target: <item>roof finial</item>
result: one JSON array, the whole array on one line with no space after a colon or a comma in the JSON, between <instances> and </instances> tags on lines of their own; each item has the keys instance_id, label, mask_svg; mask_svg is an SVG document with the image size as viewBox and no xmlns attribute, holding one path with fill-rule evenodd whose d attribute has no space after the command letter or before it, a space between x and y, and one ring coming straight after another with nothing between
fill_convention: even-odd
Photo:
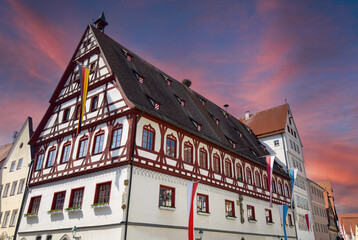
<instances>
[{"instance_id":1,"label":"roof finial","mask_svg":"<svg viewBox=\"0 0 358 240\"><path fill-rule=\"evenodd\" d=\"M104 11L102 11L100 16L94 23L96 26L96 28L103 32L104 32L104 29L108 24L105 18Z\"/></svg>"}]
</instances>

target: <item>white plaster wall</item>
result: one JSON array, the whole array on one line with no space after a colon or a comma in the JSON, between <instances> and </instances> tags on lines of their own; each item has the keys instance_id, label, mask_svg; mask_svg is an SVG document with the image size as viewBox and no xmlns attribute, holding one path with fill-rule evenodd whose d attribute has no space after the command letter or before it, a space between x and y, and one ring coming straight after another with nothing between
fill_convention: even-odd
<instances>
[{"instance_id":1,"label":"white plaster wall","mask_svg":"<svg viewBox=\"0 0 358 240\"><path fill-rule=\"evenodd\" d=\"M19 234L20 238L34 235L34 232L44 231L48 234L55 233L59 236L69 232L67 231L75 225L79 229L91 226L96 230L96 227L119 223L123 220L122 197L124 190L124 180L127 179L127 166L109 169L104 171L84 175L33 187L30 192L26 200L25 209L25 213L27 213L31 197L42 195L38 216L27 217L23 216L19 230ZM71 189L85 187L84 192L84 196L82 206L82 210L78 212L68 212L64 210L62 213L50 215L48 212L51 208L53 198L55 192L66 191L66 195L64 205L64 209L68 207L70 199ZM110 197L110 202L108 207L95 209L90 206L93 204L95 194L96 184L108 181L112 181ZM103 232L105 236L116 236L119 230L114 227ZM86 239L99 239L97 235L85 233L90 230L81 231L87 236Z\"/></svg>"}]
</instances>

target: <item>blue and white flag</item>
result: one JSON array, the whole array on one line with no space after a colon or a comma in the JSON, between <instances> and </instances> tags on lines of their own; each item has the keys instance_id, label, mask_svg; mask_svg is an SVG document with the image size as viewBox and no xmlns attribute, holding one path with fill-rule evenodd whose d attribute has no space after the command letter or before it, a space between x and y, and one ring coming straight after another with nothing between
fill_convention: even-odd
<instances>
[{"instance_id":1,"label":"blue and white flag","mask_svg":"<svg viewBox=\"0 0 358 240\"><path fill-rule=\"evenodd\" d=\"M286 220L287 214L289 207L288 205L278 205L278 209L280 214L281 223L282 225L284 230L284 234L285 240L287 240L286 227Z\"/></svg>"},{"instance_id":2,"label":"blue and white flag","mask_svg":"<svg viewBox=\"0 0 358 240\"><path fill-rule=\"evenodd\" d=\"M294 198L293 197L294 193L293 195L293 189L295 184L295 180L297 176L297 169L290 169L289 172L290 179L291 185L291 206L292 208L292 203Z\"/></svg>"}]
</instances>

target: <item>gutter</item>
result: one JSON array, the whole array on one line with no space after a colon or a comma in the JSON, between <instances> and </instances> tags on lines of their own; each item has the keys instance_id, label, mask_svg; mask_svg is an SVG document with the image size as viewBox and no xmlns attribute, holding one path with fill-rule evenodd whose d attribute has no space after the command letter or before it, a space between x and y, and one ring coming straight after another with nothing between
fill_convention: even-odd
<instances>
[{"instance_id":1,"label":"gutter","mask_svg":"<svg viewBox=\"0 0 358 240\"><path fill-rule=\"evenodd\" d=\"M128 239L127 238L128 221L129 217L130 201L132 184L133 168L135 148L136 138L137 126L138 120L142 115L145 112L143 111L138 115L136 116L134 126L134 131L132 149L132 153L130 165L131 167L130 171L129 184L128 194L127 207L126 218L125 225L124 240Z\"/></svg>"}]
</instances>

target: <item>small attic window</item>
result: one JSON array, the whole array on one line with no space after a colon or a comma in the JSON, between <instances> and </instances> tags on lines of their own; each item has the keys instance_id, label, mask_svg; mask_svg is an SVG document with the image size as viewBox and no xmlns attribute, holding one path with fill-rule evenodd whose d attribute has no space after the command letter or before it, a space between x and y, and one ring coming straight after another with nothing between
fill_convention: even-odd
<instances>
[{"instance_id":1,"label":"small attic window","mask_svg":"<svg viewBox=\"0 0 358 240\"><path fill-rule=\"evenodd\" d=\"M153 100L151 97L147 96L148 99L155 109L155 110L159 110L160 108L160 103Z\"/></svg>"},{"instance_id":2,"label":"small attic window","mask_svg":"<svg viewBox=\"0 0 358 240\"><path fill-rule=\"evenodd\" d=\"M252 153L255 157L257 156L256 152L251 149L250 149Z\"/></svg>"},{"instance_id":3,"label":"small attic window","mask_svg":"<svg viewBox=\"0 0 358 240\"><path fill-rule=\"evenodd\" d=\"M126 56L126 59L130 62L131 62L133 58L134 57L125 50L123 48L122 51L123 51L125 56Z\"/></svg>"},{"instance_id":4,"label":"small attic window","mask_svg":"<svg viewBox=\"0 0 358 240\"><path fill-rule=\"evenodd\" d=\"M177 100L178 101L180 105L184 107L185 105L185 101L176 95L174 95Z\"/></svg>"},{"instance_id":5,"label":"small attic window","mask_svg":"<svg viewBox=\"0 0 358 240\"><path fill-rule=\"evenodd\" d=\"M163 74L162 75L163 77L167 84L167 85L171 86L172 82L172 80L171 80L166 76Z\"/></svg>"},{"instance_id":6,"label":"small attic window","mask_svg":"<svg viewBox=\"0 0 358 240\"><path fill-rule=\"evenodd\" d=\"M134 72L134 73L136 77L139 82L139 83L143 84L144 82L144 77L143 77L136 72Z\"/></svg>"},{"instance_id":7,"label":"small attic window","mask_svg":"<svg viewBox=\"0 0 358 240\"><path fill-rule=\"evenodd\" d=\"M196 127L198 131L201 131L202 129L202 125L198 123L194 120L190 118L190 119L195 127Z\"/></svg>"},{"instance_id":8,"label":"small attic window","mask_svg":"<svg viewBox=\"0 0 358 240\"><path fill-rule=\"evenodd\" d=\"M213 115L211 113L210 115L217 125L221 124L220 123L220 120Z\"/></svg>"},{"instance_id":9,"label":"small attic window","mask_svg":"<svg viewBox=\"0 0 358 240\"><path fill-rule=\"evenodd\" d=\"M226 137L229 142L232 146L234 148L236 148L236 143L231 140L230 138Z\"/></svg>"},{"instance_id":10,"label":"small attic window","mask_svg":"<svg viewBox=\"0 0 358 240\"><path fill-rule=\"evenodd\" d=\"M234 128L235 130L239 135L240 137L244 136L242 134L238 129Z\"/></svg>"},{"instance_id":11,"label":"small attic window","mask_svg":"<svg viewBox=\"0 0 358 240\"><path fill-rule=\"evenodd\" d=\"M78 71L74 73L73 76L73 82L79 82L79 72Z\"/></svg>"},{"instance_id":12,"label":"small attic window","mask_svg":"<svg viewBox=\"0 0 358 240\"><path fill-rule=\"evenodd\" d=\"M94 73L95 69L96 62L92 62L90 65L90 74Z\"/></svg>"},{"instance_id":13,"label":"small attic window","mask_svg":"<svg viewBox=\"0 0 358 240\"><path fill-rule=\"evenodd\" d=\"M228 118L228 115L226 111L220 108L219 108L223 115L227 118Z\"/></svg>"},{"instance_id":14,"label":"small attic window","mask_svg":"<svg viewBox=\"0 0 358 240\"><path fill-rule=\"evenodd\" d=\"M198 97L202 105L205 106L206 102L205 100L200 97Z\"/></svg>"},{"instance_id":15,"label":"small attic window","mask_svg":"<svg viewBox=\"0 0 358 240\"><path fill-rule=\"evenodd\" d=\"M85 48L89 45L90 45L90 41L91 43L90 38L86 38L88 39L84 40L83 45L84 49Z\"/></svg>"}]
</instances>

